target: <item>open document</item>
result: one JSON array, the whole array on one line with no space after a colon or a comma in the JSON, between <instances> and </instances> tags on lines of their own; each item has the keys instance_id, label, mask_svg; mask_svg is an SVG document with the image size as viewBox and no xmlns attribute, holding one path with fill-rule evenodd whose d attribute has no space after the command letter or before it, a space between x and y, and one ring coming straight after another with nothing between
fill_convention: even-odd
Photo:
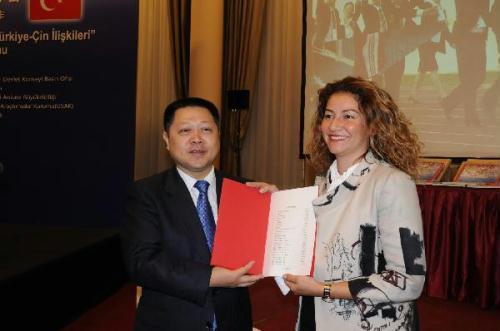
<instances>
[{"instance_id":1,"label":"open document","mask_svg":"<svg viewBox=\"0 0 500 331\"><path fill-rule=\"evenodd\" d=\"M262 274L266 276L280 276L286 273L290 273L298 275L312 275L313 256L316 226L312 202L319 195L317 186L294 189L262 194L256 189L228 179L224 179L219 208L219 212L212 256L212 265L225 267L231 269L238 268L253 260L255 264L250 271L251 274Z\"/></svg>"}]
</instances>

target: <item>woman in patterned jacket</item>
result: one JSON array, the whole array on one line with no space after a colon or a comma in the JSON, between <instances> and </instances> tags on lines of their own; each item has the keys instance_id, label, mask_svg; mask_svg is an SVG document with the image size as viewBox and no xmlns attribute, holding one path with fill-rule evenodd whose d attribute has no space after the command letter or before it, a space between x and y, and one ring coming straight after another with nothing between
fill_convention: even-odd
<instances>
[{"instance_id":1,"label":"woman in patterned jacket","mask_svg":"<svg viewBox=\"0 0 500 331\"><path fill-rule=\"evenodd\" d=\"M323 176L319 178L321 195L313 201L317 223L314 277L285 274L285 282L295 294L302 296L297 329L301 331L324 330L418 330L418 316L415 300L420 296L425 278L425 259L423 243L423 229L418 198L414 181L420 149L420 144L408 121L388 93L369 81L359 78L348 77L329 84L319 91L319 101L313 125L313 137L309 147L312 163Z\"/></svg>"}]
</instances>

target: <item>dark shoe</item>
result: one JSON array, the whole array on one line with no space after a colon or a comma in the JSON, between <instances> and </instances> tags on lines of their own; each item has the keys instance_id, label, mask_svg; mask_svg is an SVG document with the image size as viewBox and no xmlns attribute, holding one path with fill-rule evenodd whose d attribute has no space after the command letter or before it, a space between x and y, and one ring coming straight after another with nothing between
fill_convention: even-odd
<instances>
[{"instance_id":1,"label":"dark shoe","mask_svg":"<svg viewBox=\"0 0 500 331\"><path fill-rule=\"evenodd\" d=\"M420 104L420 102L412 96L410 95L408 98L408 102L412 104Z\"/></svg>"},{"instance_id":2,"label":"dark shoe","mask_svg":"<svg viewBox=\"0 0 500 331\"><path fill-rule=\"evenodd\" d=\"M465 125L468 127L473 127L477 128L482 127L482 126L478 118L476 116L475 118L467 119L466 120Z\"/></svg>"},{"instance_id":3,"label":"dark shoe","mask_svg":"<svg viewBox=\"0 0 500 331\"><path fill-rule=\"evenodd\" d=\"M440 103L443 110L444 110L444 114L447 120L451 121L452 119L451 115L452 111L452 107L448 106L446 102L446 99L442 99Z\"/></svg>"},{"instance_id":4,"label":"dark shoe","mask_svg":"<svg viewBox=\"0 0 500 331\"><path fill-rule=\"evenodd\" d=\"M496 112L497 100L498 102L497 96L490 94L485 94L481 102L482 110L486 115L488 119L493 121L496 120Z\"/></svg>"}]
</instances>

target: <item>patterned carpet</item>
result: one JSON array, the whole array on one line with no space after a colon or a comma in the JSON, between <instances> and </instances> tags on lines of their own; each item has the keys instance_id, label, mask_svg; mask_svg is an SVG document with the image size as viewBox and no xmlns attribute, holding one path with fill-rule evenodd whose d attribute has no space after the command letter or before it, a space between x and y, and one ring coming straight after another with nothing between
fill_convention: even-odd
<instances>
[{"instance_id":1,"label":"patterned carpet","mask_svg":"<svg viewBox=\"0 0 500 331\"><path fill-rule=\"evenodd\" d=\"M480 329L482 331L500 331L500 307L495 309L483 310L473 303L462 303L423 297L418 302L421 326L421 331L464 331ZM273 279L264 279L251 288L251 293L253 306L254 326L262 331L290 331L294 329L297 305L297 298L291 295L284 297L275 285ZM127 284L114 295L76 320L61 331L107 331L112 330L131 331L134 317L135 305L135 286Z\"/></svg>"}]
</instances>

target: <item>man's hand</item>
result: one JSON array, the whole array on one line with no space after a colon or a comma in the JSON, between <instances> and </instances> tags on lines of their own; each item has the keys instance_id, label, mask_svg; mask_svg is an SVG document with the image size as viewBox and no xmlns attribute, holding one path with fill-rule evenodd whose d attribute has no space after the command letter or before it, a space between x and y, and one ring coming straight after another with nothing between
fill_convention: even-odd
<instances>
[{"instance_id":1,"label":"man's hand","mask_svg":"<svg viewBox=\"0 0 500 331\"><path fill-rule=\"evenodd\" d=\"M258 188L260 193L264 193L268 192L273 193L279 190L276 185L266 183L264 182L246 182L246 185L252 187Z\"/></svg>"},{"instance_id":2,"label":"man's hand","mask_svg":"<svg viewBox=\"0 0 500 331\"><path fill-rule=\"evenodd\" d=\"M255 262L251 261L246 265L240 268L233 270L228 269L220 267L213 267L209 285L211 287L227 287L231 288L238 287L247 287L252 285L259 280L264 277L261 275L247 275L248 271L251 269Z\"/></svg>"}]
</instances>

